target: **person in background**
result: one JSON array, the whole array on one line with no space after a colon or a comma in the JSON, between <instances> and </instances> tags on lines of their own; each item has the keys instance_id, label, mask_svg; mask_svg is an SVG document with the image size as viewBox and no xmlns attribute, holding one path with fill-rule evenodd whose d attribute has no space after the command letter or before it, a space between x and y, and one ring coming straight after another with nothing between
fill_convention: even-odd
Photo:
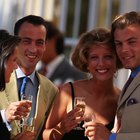
<instances>
[{"instance_id":1,"label":"person in background","mask_svg":"<svg viewBox=\"0 0 140 140\"><path fill-rule=\"evenodd\" d=\"M111 34L112 32L112 37L114 44L114 49L116 49L117 54L123 65L125 69L130 69L131 73L129 78L124 87L118 101L118 105L116 115L116 119L113 130L111 132L104 128L104 126L100 124L96 123L89 124L90 126L86 134L90 135L90 139L93 140L138 140L140 137L140 125L139 121L140 111L140 14L139 12L131 11L132 12L125 13L116 17L112 23ZM88 125L84 126L88 128Z\"/></svg>"},{"instance_id":2,"label":"person in background","mask_svg":"<svg viewBox=\"0 0 140 140\"><path fill-rule=\"evenodd\" d=\"M107 129L111 130L113 127L116 110L118 97L121 91L115 85L114 87L113 78L118 68L121 68L121 64L118 60L115 52L113 49L111 39L111 35L109 30L105 28L96 28L92 30L81 35L80 39L73 53L71 58L73 63L78 69L91 74L92 78L80 80L72 83L67 83L62 86L59 93L55 99L52 109L46 122L46 126L43 133L43 140L69 140L67 139L75 140L89 140L84 134L84 128L82 128L84 118L83 114L91 114L95 115L96 120L106 126ZM74 97L85 97L85 112L78 109L74 107ZM82 121L81 126L81 130L76 130L74 129L77 125L79 121Z\"/></svg>"},{"instance_id":3,"label":"person in background","mask_svg":"<svg viewBox=\"0 0 140 140\"><path fill-rule=\"evenodd\" d=\"M17 46L18 46L21 40L19 37L10 35L7 30L2 30L1 28L0 33L0 96L1 94L0 100L0 104L2 103L5 97L4 95L5 95L4 91L7 83L9 82L11 74L13 71L13 70L17 68L17 66L16 62L18 50ZM32 105L26 101L22 101L20 102L16 102L16 107L14 112L11 113L13 113L13 117L9 120L8 119L8 123L11 123L12 121L17 119L17 120L21 119L20 115L26 116L29 110L27 109ZM10 128L8 129L7 125L4 118L8 118L7 114L7 110L2 111L0 108L0 139L9 140L10 140ZM24 137L22 134L16 136L13 140L18 140L27 139L29 135L30 136L30 140L32 140L32 137L33 139L35 135L30 133L24 133ZM6 102L7 104L9 103L7 102ZM6 115L5 117L3 116ZM12 92L11 94L13 94ZM9 109L8 111L10 111Z\"/></svg>"},{"instance_id":4,"label":"person in background","mask_svg":"<svg viewBox=\"0 0 140 140\"><path fill-rule=\"evenodd\" d=\"M32 107L30 115L30 117L34 118L35 122L34 121L35 132L37 132L37 134L36 138L37 138L39 131L42 126L43 120L45 119L45 115L49 110L54 99L56 94L58 91L57 87L49 80L45 77L37 72L35 70L36 65L41 58L45 49L46 37L46 29L45 25L44 20L42 17L34 15L28 15L18 20L15 24L14 30L14 34L20 37L21 38L21 42L18 48L18 52L17 63L18 67L12 74L10 78L10 82L6 85L5 94L6 92L3 102L0 106L2 109L9 108L9 110L14 111L15 110L15 106L10 105L8 106L7 102L14 102L19 101L21 97L20 93L19 93L23 78L26 76L29 78L26 85L25 92L26 96L31 95L33 96ZM15 136L16 135L21 132L20 125L20 121L15 120L15 121L10 124L12 129L11 133L11 137ZM9 119L13 117L13 114L10 114L10 112L7 112L8 116L9 114ZM13 94L10 93L12 92ZM1 99L1 94L0 97Z\"/></svg>"},{"instance_id":5,"label":"person in background","mask_svg":"<svg viewBox=\"0 0 140 140\"><path fill-rule=\"evenodd\" d=\"M40 63L38 64L37 68L39 72L43 74L47 77L55 84L59 87L60 86L65 83L69 81L72 81L82 79L86 77L86 74L80 71L71 65L65 57L64 54L64 48L65 50L64 43L64 37L63 35L51 21L46 21L45 24L46 24L47 32L47 36L46 40L47 40L45 51L42 58Z\"/></svg>"}]
</instances>

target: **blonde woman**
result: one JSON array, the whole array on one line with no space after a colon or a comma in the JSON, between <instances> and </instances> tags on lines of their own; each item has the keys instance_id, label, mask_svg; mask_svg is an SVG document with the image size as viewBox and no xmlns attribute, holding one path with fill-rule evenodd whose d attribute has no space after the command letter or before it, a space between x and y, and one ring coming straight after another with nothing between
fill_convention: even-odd
<instances>
[{"instance_id":1,"label":"blonde woman","mask_svg":"<svg viewBox=\"0 0 140 140\"><path fill-rule=\"evenodd\" d=\"M89 74L90 72L91 78L73 82L72 84L68 83L64 85L60 90L60 92L57 96L54 103L53 107L46 123L45 129L43 133L43 139L46 140L69 140L67 139L74 140L84 140L88 139L84 134L84 130L76 130L74 129L79 121L83 121L84 118L83 115L88 113L95 114L96 120L106 126L110 131L112 128L114 123L114 119L116 110L118 97L120 93L120 90L114 86L113 81L114 74L116 73L117 69L121 67L121 64L119 63L114 50L112 44L110 37L110 31L104 28L97 28L85 33L81 36L79 41L72 55L72 61L75 66L80 70ZM85 112L81 111L73 106L74 97L85 97L85 101L86 105ZM81 119L76 119L78 115ZM84 124L81 124L81 128L82 126Z\"/></svg>"}]
</instances>

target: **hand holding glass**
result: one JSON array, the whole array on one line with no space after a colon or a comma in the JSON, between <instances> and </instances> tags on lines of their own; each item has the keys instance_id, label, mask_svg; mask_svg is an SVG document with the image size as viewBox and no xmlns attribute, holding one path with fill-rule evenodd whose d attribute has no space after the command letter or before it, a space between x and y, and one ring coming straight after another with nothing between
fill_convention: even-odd
<instances>
[{"instance_id":1,"label":"hand holding glass","mask_svg":"<svg viewBox=\"0 0 140 140\"><path fill-rule=\"evenodd\" d=\"M84 115L84 123L92 121L95 121L96 120L95 115L95 114L88 113ZM89 136L88 139L90 140Z\"/></svg>"},{"instance_id":2,"label":"hand holding glass","mask_svg":"<svg viewBox=\"0 0 140 140\"><path fill-rule=\"evenodd\" d=\"M80 111L86 112L85 111L85 97L75 97L74 102L74 106L80 109ZM77 127L76 128L77 130L81 130L82 128L80 126L80 122L79 122ZM82 115L81 117L83 117ZM79 118L79 117L78 116L78 118Z\"/></svg>"}]
</instances>

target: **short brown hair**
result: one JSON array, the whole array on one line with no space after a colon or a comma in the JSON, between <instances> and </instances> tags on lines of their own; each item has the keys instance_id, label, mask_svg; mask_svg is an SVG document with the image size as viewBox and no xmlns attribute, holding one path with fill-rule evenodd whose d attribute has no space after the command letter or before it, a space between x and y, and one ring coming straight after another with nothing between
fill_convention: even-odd
<instances>
[{"instance_id":1,"label":"short brown hair","mask_svg":"<svg viewBox=\"0 0 140 140\"><path fill-rule=\"evenodd\" d=\"M114 42L114 33L116 29L123 29L127 26L134 24L136 24L140 26L140 12L132 11L118 16L113 20L111 28L111 34L113 42Z\"/></svg>"}]
</instances>

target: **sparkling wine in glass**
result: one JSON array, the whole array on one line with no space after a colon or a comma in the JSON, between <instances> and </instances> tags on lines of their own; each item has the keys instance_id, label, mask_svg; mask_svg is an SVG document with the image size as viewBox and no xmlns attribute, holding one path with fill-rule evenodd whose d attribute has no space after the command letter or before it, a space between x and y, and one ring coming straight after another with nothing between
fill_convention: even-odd
<instances>
[{"instance_id":1,"label":"sparkling wine in glass","mask_svg":"<svg viewBox=\"0 0 140 140\"><path fill-rule=\"evenodd\" d=\"M84 113L84 122L87 123L85 122L95 121L95 115L90 113L86 113L85 115Z\"/></svg>"},{"instance_id":2,"label":"sparkling wine in glass","mask_svg":"<svg viewBox=\"0 0 140 140\"><path fill-rule=\"evenodd\" d=\"M26 123L24 123L22 128L22 132L31 131L29 132L34 132L34 125L35 119L32 117L28 117L28 120L27 118Z\"/></svg>"},{"instance_id":3,"label":"sparkling wine in glass","mask_svg":"<svg viewBox=\"0 0 140 140\"><path fill-rule=\"evenodd\" d=\"M32 95L31 95L29 95L26 100L30 102L31 102L32 105L33 97ZM29 109L29 111L26 117L28 118L30 114L31 110L31 106L27 109Z\"/></svg>"},{"instance_id":4,"label":"sparkling wine in glass","mask_svg":"<svg viewBox=\"0 0 140 140\"><path fill-rule=\"evenodd\" d=\"M86 112L85 111L85 97L75 97L74 102L74 106L80 109L80 111ZM80 130L84 130L82 129L84 128L80 127L80 123L82 122L79 122L77 127L74 129ZM80 116L76 118L79 119L79 117L83 117L84 116Z\"/></svg>"},{"instance_id":5,"label":"sparkling wine in glass","mask_svg":"<svg viewBox=\"0 0 140 140\"><path fill-rule=\"evenodd\" d=\"M31 130L27 127L32 127L32 125L30 124L34 124L30 122L34 122L30 120L33 120L35 118L31 118L29 117L31 110L31 106L27 109L29 109L29 111L26 117L22 117L22 123L20 125L21 129L22 127L22 132L28 131ZM28 100L26 101L31 102L32 105L33 96L32 95L28 95L27 98L24 93L21 97L21 100Z\"/></svg>"}]
</instances>

